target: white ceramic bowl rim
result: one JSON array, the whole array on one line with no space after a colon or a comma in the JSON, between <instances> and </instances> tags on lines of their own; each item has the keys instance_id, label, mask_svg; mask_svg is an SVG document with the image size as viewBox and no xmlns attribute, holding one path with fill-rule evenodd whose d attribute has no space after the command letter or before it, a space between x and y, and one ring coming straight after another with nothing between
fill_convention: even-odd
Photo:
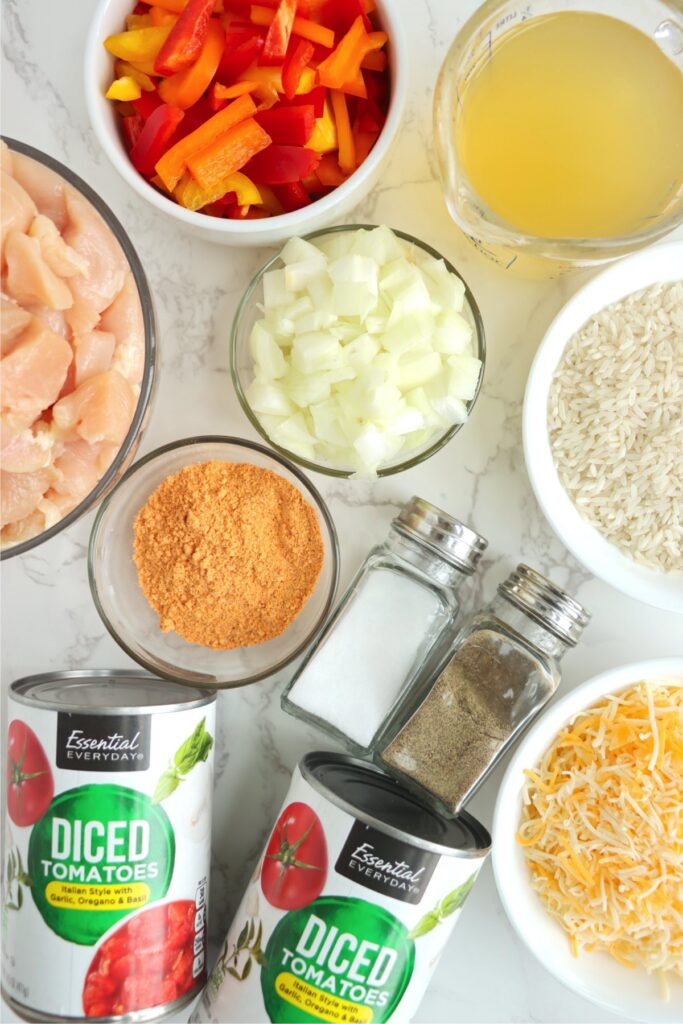
<instances>
[{"instance_id":1,"label":"white ceramic bowl rim","mask_svg":"<svg viewBox=\"0 0 683 1024\"><path fill-rule=\"evenodd\" d=\"M596 983L591 984L591 974L602 980L605 962L617 970L622 967L602 952L582 953L578 959L572 956L567 936L546 912L539 898L529 884L524 855L515 838L521 812L521 795L526 780L522 771L536 765L561 729L575 714L587 709L601 698L620 691L642 680L669 682L683 686L683 656L648 660L623 665L607 670L577 686L545 712L531 727L517 748L506 770L496 801L492 828L493 842L492 863L499 896L511 924L528 949L549 972L566 987L607 1010L633 1020L677 1022L683 1019L683 1005L668 1003L662 999L658 981L654 986L658 996L652 999L643 991L638 995L639 984L644 988L653 980L644 973L623 968L623 986L615 986L613 992L607 993ZM534 915L545 921L543 926L559 940L560 955L534 925Z\"/></svg>"},{"instance_id":2,"label":"white ceramic bowl rim","mask_svg":"<svg viewBox=\"0 0 683 1024\"><path fill-rule=\"evenodd\" d=\"M634 254L609 266L576 292L560 311L549 326L539 347L528 377L523 410L523 437L525 460L530 481L539 505L555 533L567 548L589 571L629 596L666 610L683 613L683 573L663 573L639 564L625 554L583 518L562 485L552 456L547 427L547 402L552 379L569 340L594 314L626 296L658 282L669 282L683 278L683 240L658 245Z\"/></svg>"},{"instance_id":3,"label":"white ceramic bowl rim","mask_svg":"<svg viewBox=\"0 0 683 1024\"><path fill-rule=\"evenodd\" d=\"M385 155L398 130L406 100L408 84L408 49L400 18L393 12L391 0L384 0L380 18L387 23L391 53L390 65L393 69L390 100L387 117L375 145L359 168L341 185L303 209L259 220L229 222L185 209L161 194L136 171L127 157L123 158L110 133L102 122L97 106L100 97L97 82L97 59L103 44L101 24L112 0L100 0L86 40L85 53L85 95L89 116L98 139L109 159L121 175L136 192L162 212L188 225L219 236L227 234L258 242L261 237L266 239L275 231L294 234L311 229L329 214L327 222L334 218L337 208L353 194L360 192Z\"/></svg>"}]
</instances>

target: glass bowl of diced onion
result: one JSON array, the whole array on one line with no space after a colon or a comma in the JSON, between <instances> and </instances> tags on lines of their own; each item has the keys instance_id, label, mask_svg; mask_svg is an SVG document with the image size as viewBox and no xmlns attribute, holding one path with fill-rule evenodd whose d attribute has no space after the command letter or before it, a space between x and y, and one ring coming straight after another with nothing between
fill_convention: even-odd
<instances>
[{"instance_id":1,"label":"glass bowl of diced onion","mask_svg":"<svg viewBox=\"0 0 683 1024\"><path fill-rule=\"evenodd\" d=\"M485 336L481 314L469 288L453 265L426 243L402 231L371 225L344 225L294 238L260 268L241 299L232 327L230 343L231 376L240 404L255 429L273 448L309 470L341 478L387 476L406 470L429 458L451 440L470 415L481 386L485 364Z\"/></svg>"}]
</instances>

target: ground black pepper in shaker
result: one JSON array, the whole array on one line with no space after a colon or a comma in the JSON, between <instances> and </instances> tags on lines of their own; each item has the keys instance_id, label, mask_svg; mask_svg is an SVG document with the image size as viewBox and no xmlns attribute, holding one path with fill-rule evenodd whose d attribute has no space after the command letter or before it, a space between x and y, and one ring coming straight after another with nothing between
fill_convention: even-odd
<instances>
[{"instance_id":1,"label":"ground black pepper in shaker","mask_svg":"<svg viewBox=\"0 0 683 1024\"><path fill-rule=\"evenodd\" d=\"M552 696L560 682L558 663L570 645L575 645L590 617L584 608L559 587L528 566L520 565L501 585L494 601L462 626L448 652L434 672L434 680L417 707L406 702L383 730L376 748L376 758L384 767L416 788L447 812L455 815L481 783L501 755Z\"/></svg>"}]
</instances>

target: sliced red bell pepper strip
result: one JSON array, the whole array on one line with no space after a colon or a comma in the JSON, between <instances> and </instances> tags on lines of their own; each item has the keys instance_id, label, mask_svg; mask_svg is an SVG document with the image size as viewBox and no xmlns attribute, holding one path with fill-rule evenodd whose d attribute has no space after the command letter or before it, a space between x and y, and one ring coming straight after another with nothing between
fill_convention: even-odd
<instances>
[{"instance_id":1,"label":"sliced red bell pepper strip","mask_svg":"<svg viewBox=\"0 0 683 1024\"><path fill-rule=\"evenodd\" d=\"M302 106L284 107L261 111L255 115L255 120L261 125L271 138L273 143L291 145L305 145L311 137L315 128L315 117L313 105L300 105Z\"/></svg>"},{"instance_id":2,"label":"sliced red bell pepper strip","mask_svg":"<svg viewBox=\"0 0 683 1024\"><path fill-rule=\"evenodd\" d=\"M184 111L166 104L162 104L154 111L146 121L140 136L130 153L131 162L139 172L146 177L153 177L156 164L162 157L184 115Z\"/></svg>"},{"instance_id":3,"label":"sliced red bell pepper strip","mask_svg":"<svg viewBox=\"0 0 683 1024\"><path fill-rule=\"evenodd\" d=\"M244 168L244 172L255 184L280 185L299 181L314 171L320 159L319 154L303 147L283 145L270 145L268 149L254 157Z\"/></svg>"},{"instance_id":4,"label":"sliced red bell pepper strip","mask_svg":"<svg viewBox=\"0 0 683 1024\"><path fill-rule=\"evenodd\" d=\"M163 101L186 110L196 103L209 86L215 74L224 50L225 40L222 28L217 20L213 19L209 25L207 35L198 58L190 67L162 81L157 88Z\"/></svg>"},{"instance_id":5,"label":"sliced red bell pepper strip","mask_svg":"<svg viewBox=\"0 0 683 1024\"><path fill-rule=\"evenodd\" d=\"M294 19L296 14L297 0L280 0L273 20L269 27L267 32L262 55L263 64L279 64L284 60L292 31Z\"/></svg>"},{"instance_id":6,"label":"sliced red bell pepper strip","mask_svg":"<svg viewBox=\"0 0 683 1024\"><path fill-rule=\"evenodd\" d=\"M292 25L292 34L313 42L329 50L334 46L335 36L332 30L300 16L295 16ZM275 12L267 7L259 5L252 5L250 12L250 19L253 24L266 27L271 25L275 17Z\"/></svg>"},{"instance_id":7,"label":"sliced red bell pepper strip","mask_svg":"<svg viewBox=\"0 0 683 1024\"><path fill-rule=\"evenodd\" d=\"M187 158L187 168L199 185L207 191L215 187L218 182L234 172L244 168L247 163L270 145L270 137L252 117L230 129L203 149ZM253 180L246 168L244 173Z\"/></svg>"},{"instance_id":8,"label":"sliced red bell pepper strip","mask_svg":"<svg viewBox=\"0 0 683 1024\"><path fill-rule=\"evenodd\" d=\"M256 106L249 95L238 98L227 107L206 120L193 131L179 141L160 158L155 168L167 188L172 191L184 173L188 157L204 148L224 133L256 112Z\"/></svg>"},{"instance_id":9,"label":"sliced red bell pepper strip","mask_svg":"<svg viewBox=\"0 0 683 1024\"><path fill-rule=\"evenodd\" d=\"M320 162L315 172L319 182L324 187L334 188L342 184L346 179L347 175L344 174L339 166L337 158L334 153L326 153L322 157Z\"/></svg>"},{"instance_id":10,"label":"sliced red bell pepper strip","mask_svg":"<svg viewBox=\"0 0 683 1024\"><path fill-rule=\"evenodd\" d=\"M356 167L355 146L353 135L351 129L346 98L343 92L331 89L331 102L337 131L338 143L338 159L341 170L348 174L354 171Z\"/></svg>"},{"instance_id":11,"label":"sliced red bell pepper strip","mask_svg":"<svg viewBox=\"0 0 683 1024\"><path fill-rule=\"evenodd\" d=\"M215 0L189 0L173 26L155 61L155 70L158 75L170 76L189 68L198 58L206 39Z\"/></svg>"},{"instance_id":12,"label":"sliced red bell pepper strip","mask_svg":"<svg viewBox=\"0 0 683 1024\"><path fill-rule=\"evenodd\" d=\"M378 131L372 131L368 132L353 132L355 151L356 167L359 167L365 160L374 146L379 135Z\"/></svg>"},{"instance_id":13,"label":"sliced red bell pepper strip","mask_svg":"<svg viewBox=\"0 0 683 1024\"><path fill-rule=\"evenodd\" d=\"M285 212L292 212L310 204L311 199L302 182L292 182L273 186L273 190L277 198L281 204Z\"/></svg>"},{"instance_id":14,"label":"sliced red bell pepper strip","mask_svg":"<svg viewBox=\"0 0 683 1024\"><path fill-rule=\"evenodd\" d=\"M259 34L253 34L244 38L236 45L228 31L224 52L219 65L217 73L218 80L227 84L234 82L241 75L253 64L257 61L264 45L264 37Z\"/></svg>"},{"instance_id":15,"label":"sliced red bell pepper strip","mask_svg":"<svg viewBox=\"0 0 683 1024\"><path fill-rule=\"evenodd\" d=\"M319 118L323 116L325 107L325 98L328 91L323 87L318 87L306 93L297 94L289 100L289 106L304 105L313 105L314 109L315 117Z\"/></svg>"},{"instance_id":16,"label":"sliced red bell pepper strip","mask_svg":"<svg viewBox=\"0 0 683 1024\"><path fill-rule=\"evenodd\" d=\"M144 120L139 114L136 113L122 118L122 126L128 150L130 151L137 141L144 127Z\"/></svg>"},{"instance_id":17,"label":"sliced red bell pepper strip","mask_svg":"<svg viewBox=\"0 0 683 1024\"><path fill-rule=\"evenodd\" d=\"M314 55L315 49L312 43L302 39L289 46L282 68L282 85L285 96L290 100L294 98L304 70L311 62Z\"/></svg>"},{"instance_id":18,"label":"sliced red bell pepper strip","mask_svg":"<svg viewBox=\"0 0 683 1024\"><path fill-rule=\"evenodd\" d=\"M336 34L344 35L358 16L362 17L366 31L371 31L372 26L365 10L364 0L308 0L309 6L308 17L312 18L333 29Z\"/></svg>"},{"instance_id":19,"label":"sliced red bell pepper strip","mask_svg":"<svg viewBox=\"0 0 683 1024\"><path fill-rule=\"evenodd\" d=\"M132 104L138 114L146 121L151 115L163 102L156 91L152 93L142 93L138 99L132 101Z\"/></svg>"}]
</instances>

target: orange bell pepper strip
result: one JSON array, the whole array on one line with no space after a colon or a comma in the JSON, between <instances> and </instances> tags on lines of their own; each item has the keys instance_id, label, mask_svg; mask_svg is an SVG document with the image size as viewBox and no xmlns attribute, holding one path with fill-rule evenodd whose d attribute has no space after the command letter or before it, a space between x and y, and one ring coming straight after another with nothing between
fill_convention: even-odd
<instances>
[{"instance_id":1,"label":"orange bell pepper strip","mask_svg":"<svg viewBox=\"0 0 683 1024\"><path fill-rule=\"evenodd\" d=\"M171 12L167 11L160 7L151 7L149 16L153 25L174 25L178 19L176 15Z\"/></svg>"},{"instance_id":2,"label":"orange bell pepper strip","mask_svg":"<svg viewBox=\"0 0 683 1024\"><path fill-rule=\"evenodd\" d=\"M225 45L225 35L219 22L214 19L209 23L207 35L198 58L192 66L162 81L157 89L164 102L184 110L194 105L209 86L217 70Z\"/></svg>"},{"instance_id":3,"label":"orange bell pepper strip","mask_svg":"<svg viewBox=\"0 0 683 1024\"><path fill-rule=\"evenodd\" d=\"M188 135L180 140L168 150L155 166L155 170L169 191L174 189L186 169L187 158L201 150L236 125L253 115L256 111L256 105L248 94L239 98L210 118Z\"/></svg>"},{"instance_id":4,"label":"orange bell pepper strip","mask_svg":"<svg viewBox=\"0 0 683 1024\"><path fill-rule=\"evenodd\" d=\"M232 128L204 148L187 159L188 169L201 188L208 191L214 188L229 175L239 170L253 157L271 144L271 138L252 117Z\"/></svg>"},{"instance_id":5,"label":"orange bell pepper strip","mask_svg":"<svg viewBox=\"0 0 683 1024\"><path fill-rule=\"evenodd\" d=\"M300 37L328 49L333 49L335 38L333 30L303 17L295 16L292 27L292 34ZM275 11L260 5L252 5L250 9L250 20L253 24L265 27L271 25L275 18Z\"/></svg>"},{"instance_id":6,"label":"orange bell pepper strip","mask_svg":"<svg viewBox=\"0 0 683 1024\"><path fill-rule=\"evenodd\" d=\"M388 37L384 32L366 33L362 17L358 16L349 30L332 53L317 67L320 84L333 89L342 89L357 78L362 61L367 54L380 49L386 44Z\"/></svg>"},{"instance_id":7,"label":"orange bell pepper strip","mask_svg":"<svg viewBox=\"0 0 683 1024\"><path fill-rule=\"evenodd\" d=\"M338 142L338 158L340 169L348 175L356 169L355 143L351 128L346 98L343 92L336 90L331 90L331 102L336 126Z\"/></svg>"},{"instance_id":8,"label":"orange bell pepper strip","mask_svg":"<svg viewBox=\"0 0 683 1024\"><path fill-rule=\"evenodd\" d=\"M345 181L347 177L342 171L334 153L327 153L322 156L320 163L314 172L321 186L332 188L337 187Z\"/></svg>"},{"instance_id":9,"label":"orange bell pepper strip","mask_svg":"<svg viewBox=\"0 0 683 1024\"><path fill-rule=\"evenodd\" d=\"M228 100L252 93L259 88L260 83L251 81L241 81L229 86L225 86L218 82L213 85L212 92L216 100Z\"/></svg>"},{"instance_id":10,"label":"orange bell pepper strip","mask_svg":"<svg viewBox=\"0 0 683 1024\"><path fill-rule=\"evenodd\" d=\"M215 0L188 0L187 4L173 25L170 32L155 61L155 68L158 75L170 76L189 68L200 56L206 39Z\"/></svg>"},{"instance_id":11,"label":"orange bell pepper strip","mask_svg":"<svg viewBox=\"0 0 683 1024\"><path fill-rule=\"evenodd\" d=\"M366 54L361 63L361 69L379 72L385 71L388 63L387 53L382 50L375 50Z\"/></svg>"},{"instance_id":12,"label":"orange bell pepper strip","mask_svg":"<svg viewBox=\"0 0 683 1024\"><path fill-rule=\"evenodd\" d=\"M133 30L152 26L154 23L150 14L139 15L131 14L126 17L126 30Z\"/></svg>"},{"instance_id":13,"label":"orange bell pepper strip","mask_svg":"<svg viewBox=\"0 0 683 1024\"><path fill-rule=\"evenodd\" d=\"M187 5L187 0L145 0L145 2L148 6L158 8L176 14L181 14Z\"/></svg>"},{"instance_id":14,"label":"orange bell pepper strip","mask_svg":"<svg viewBox=\"0 0 683 1024\"><path fill-rule=\"evenodd\" d=\"M171 25L163 26L145 27L112 35L105 39L104 44L105 48L117 58L137 64L155 59L171 30Z\"/></svg>"}]
</instances>

